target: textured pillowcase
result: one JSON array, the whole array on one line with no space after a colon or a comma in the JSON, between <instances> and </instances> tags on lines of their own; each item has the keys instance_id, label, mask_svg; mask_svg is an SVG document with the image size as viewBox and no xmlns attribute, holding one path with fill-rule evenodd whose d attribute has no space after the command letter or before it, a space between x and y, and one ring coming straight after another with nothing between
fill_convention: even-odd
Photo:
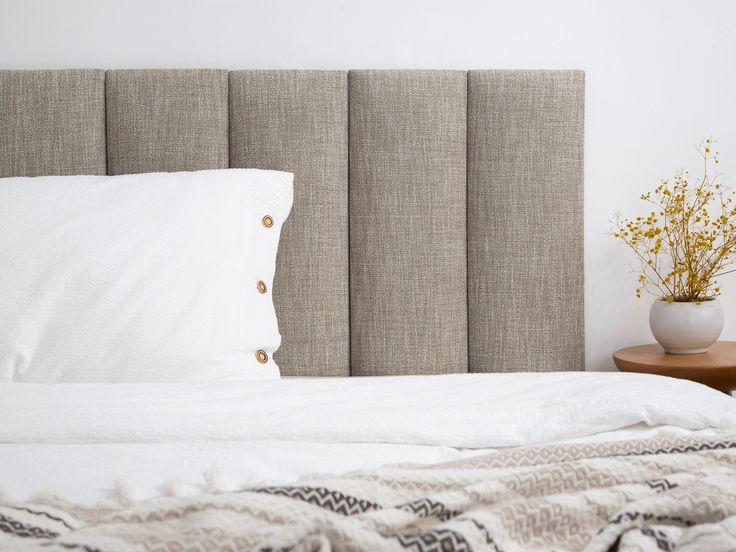
<instances>
[{"instance_id":1,"label":"textured pillowcase","mask_svg":"<svg viewBox=\"0 0 736 552\"><path fill-rule=\"evenodd\" d=\"M246 169L204 171L113 176L71 176L0 179L0 381L52 383L61 382L149 382L279 378L279 372L272 355L281 343L271 292L281 226L292 208L292 173Z\"/></svg>"}]
</instances>

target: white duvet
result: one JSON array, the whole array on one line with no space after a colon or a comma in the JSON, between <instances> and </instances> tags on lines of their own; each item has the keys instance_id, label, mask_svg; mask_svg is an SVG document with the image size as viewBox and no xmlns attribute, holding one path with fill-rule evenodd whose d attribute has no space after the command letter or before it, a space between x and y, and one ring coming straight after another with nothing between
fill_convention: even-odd
<instances>
[{"instance_id":1,"label":"white duvet","mask_svg":"<svg viewBox=\"0 0 736 552\"><path fill-rule=\"evenodd\" d=\"M0 485L8 494L23 497L42 490L86 503L115 497L142 498L162 493L191 494L207 489L233 489L252 484L291 482L310 473L335 473L399 462L439 462L507 447L575 440L606 440L670 434L711 434L736 427L736 403L732 398L698 384L658 376L612 373L542 373L534 374L466 374L441 376L280 380L197 384L0 384Z\"/></svg>"}]
</instances>

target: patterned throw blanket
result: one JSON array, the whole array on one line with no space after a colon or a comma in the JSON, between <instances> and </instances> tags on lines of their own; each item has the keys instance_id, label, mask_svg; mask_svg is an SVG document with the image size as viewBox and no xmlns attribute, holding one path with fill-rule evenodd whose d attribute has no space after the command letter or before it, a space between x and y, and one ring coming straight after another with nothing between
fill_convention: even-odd
<instances>
[{"instance_id":1,"label":"patterned throw blanket","mask_svg":"<svg viewBox=\"0 0 736 552\"><path fill-rule=\"evenodd\" d=\"M0 506L0 549L76 550L109 552L123 550L226 550L291 551L366 550L424 551L629 550L681 550L704 551L736 550L736 436L714 439L665 439L580 445L561 445L525 448L435 466L402 466L350 473L337 477L310 478L292 486L252 488L237 492L203 495L193 498L157 498L126 508L84 508L47 500Z\"/></svg>"}]
</instances>

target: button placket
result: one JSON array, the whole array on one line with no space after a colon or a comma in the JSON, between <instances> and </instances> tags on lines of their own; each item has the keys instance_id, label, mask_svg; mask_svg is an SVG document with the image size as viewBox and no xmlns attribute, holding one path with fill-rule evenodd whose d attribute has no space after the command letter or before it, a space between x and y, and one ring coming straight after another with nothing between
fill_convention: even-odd
<instances>
[{"instance_id":1,"label":"button placket","mask_svg":"<svg viewBox=\"0 0 736 552\"><path fill-rule=\"evenodd\" d=\"M268 362L269 358L268 354L263 349L258 349L255 354L257 361L262 364L266 364ZM261 218L262 225L266 228L272 228L274 224L274 220L272 216L266 214ZM260 294L265 294L267 291L267 286L263 280L259 280L256 285L257 289Z\"/></svg>"}]
</instances>

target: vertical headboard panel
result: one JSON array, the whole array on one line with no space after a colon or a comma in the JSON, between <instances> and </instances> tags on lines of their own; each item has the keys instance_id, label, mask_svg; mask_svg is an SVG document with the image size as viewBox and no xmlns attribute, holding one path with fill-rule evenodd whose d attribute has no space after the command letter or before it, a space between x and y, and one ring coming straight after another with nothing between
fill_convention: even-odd
<instances>
[{"instance_id":1,"label":"vertical headboard panel","mask_svg":"<svg viewBox=\"0 0 736 552\"><path fill-rule=\"evenodd\" d=\"M41 71L0 71L0 177L23 176L86 174L105 174L105 72L101 70L45 70Z\"/></svg>"},{"instance_id":2,"label":"vertical headboard panel","mask_svg":"<svg viewBox=\"0 0 736 552\"><path fill-rule=\"evenodd\" d=\"M467 371L466 264L466 71L350 71L349 78L350 135L350 236L351 374L356 375L425 374Z\"/></svg>"},{"instance_id":3,"label":"vertical headboard panel","mask_svg":"<svg viewBox=\"0 0 736 552\"><path fill-rule=\"evenodd\" d=\"M195 69L191 70L116 70L107 72L106 96L107 108L107 144L108 174L215 169L228 167L228 72L224 70Z\"/></svg>"},{"instance_id":4,"label":"vertical headboard panel","mask_svg":"<svg viewBox=\"0 0 736 552\"><path fill-rule=\"evenodd\" d=\"M275 357L285 375L320 376L427 374L433 373L580 370L584 368L583 294L583 158L584 74L579 71L230 71L215 69L119 70L0 71L0 177L51 174L110 174L236 167L270 168L295 172L295 203L282 235L273 290L283 343Z\"/></svg>"},{"instance_id":5,"label":"vertical headboard panel","mask_svg":"<svg viewBox=\"0 0 736 552\"><path fill-rule=\"evenodd\" d=\"M581 71L470 71L468 92L468 271L469 371L474 372L501 372L582 370L584 366L583 283L583 153L584 75Z\"/></svg>"},{"instance_id":6,"label":"vertical headboard panel","mask_svg":"<svg viewBox=\"0 0 736 552\"><path fill-rule=\"evenodd\" d=\"M294 205L284 228L278 255L274 297L282 340L276 359L284 374L308 376L349 376L348 233L348 142L347 73L338 71L232 71L230 75L230 163L232 167L249 167L279 169L294 172Z\"/></svg>"}]
</instances>

